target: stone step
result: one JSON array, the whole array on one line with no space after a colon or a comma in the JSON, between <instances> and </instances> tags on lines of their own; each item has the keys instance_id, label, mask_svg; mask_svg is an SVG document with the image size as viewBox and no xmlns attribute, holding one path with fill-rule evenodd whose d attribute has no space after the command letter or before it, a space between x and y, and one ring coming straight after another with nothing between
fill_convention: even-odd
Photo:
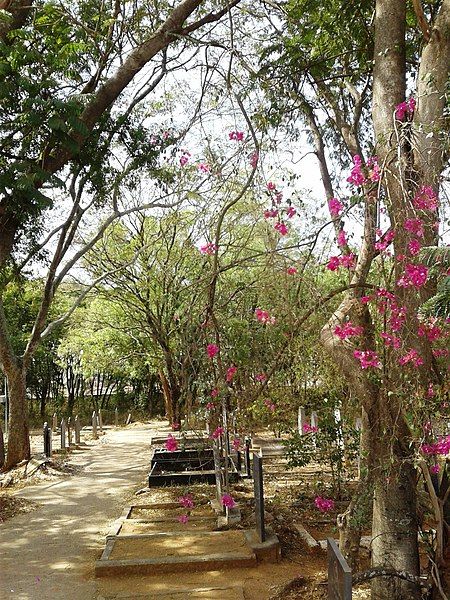
<instances>
[{"instance_id":1,"label":"stone step","mask_svg":"<svg viewBox=\"0 0 450 600\"><path fill-rule=\"evenodd\" d=\"M101 596L98 600L244 600L244 595L242 586L226 586L222 587L204 587L173 589L170 591L154 591L150 593L136 594L115 594L112 596Z\"/></svg>"}]
</instances>

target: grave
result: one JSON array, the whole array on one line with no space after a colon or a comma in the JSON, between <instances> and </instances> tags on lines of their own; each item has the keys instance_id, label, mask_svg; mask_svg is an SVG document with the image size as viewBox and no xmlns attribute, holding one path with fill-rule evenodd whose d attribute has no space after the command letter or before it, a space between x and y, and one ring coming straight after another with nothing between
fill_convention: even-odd
<instances>
[{"instance_id":1,"label":"grave","mask_svg":"<svg viewBox=\"0 0 450 600\"><path fill-rule=\"evenodd\" d=\"M155 449L151 461L151 469L148 479L148 483L149 487L172 485L188 485L194 483L204 483L215 484L215 474L213 450L209 449L190 449L178 450L171 452L164 449ZM239 477L238 471L231 457L228 460L229 476L229 480L233 482L237 481Z\"/></svg>"},{"instance_id":2,"label":"grave","mask_svg":"<svg viewBox=\"0 0 450 600\"><path fill-rule=\"evenodd\" d=\"M336 543L333 539L329 538L327 540L328 568L328 600L352 600L352 574L349 566L339 549Z\"/></svg>"}]
</instances>

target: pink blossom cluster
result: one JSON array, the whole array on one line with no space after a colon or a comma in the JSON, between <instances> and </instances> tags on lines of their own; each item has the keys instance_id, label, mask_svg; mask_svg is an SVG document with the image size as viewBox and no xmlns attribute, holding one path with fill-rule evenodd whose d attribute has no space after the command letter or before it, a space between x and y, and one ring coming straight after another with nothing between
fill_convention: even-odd
<instances>
[{"instance_id":1,"label":"pink blossom cluster","mask_svg":"<svg viewBox=\"0 0 450 600\"><path fill-rule=\"evenodd\" d=\"M264 402L265 406L269 409L270 412L274 412L276 408L274 403L273 403L268 399L267 398Z\"/></svg>"},{"instance_id":2,"label":"pink blossom cluster","mask_svg":"<svg viewBox=\"0 0 450 600\"><path fill-rule=\"evenodd\" d=\"M381 364L378 355L373 351L369 350L363 351L359 350L355 350L353 354L355 358L359 360L361 365L361 369L366 369L372 367L376 368L380 368Z\"/></svg>"},{"instance_id":3,"label":"pink blossom cluster","mask_svg":"<svg viewBox=\"0 0 450 600\"><path fill-rule=\"evenodd\" d=\"M352 269L355 267L356 255L352 253L347 254L340 256L336 256L330 257L326 268L332 271L335 271L341 267L346 267L344 268Z\"/></svg>"},{"instance_id":4,"label":"pink blossom cluster","mask_svg":"<svg viewBox=\"0 0 450 600\"><path fill-rule=\"evenodd\" d=\"M438 200L436 194L431 186L422 186L415 196L413 202L415 209L422 210L435 211L438 206Z\"/></svg>"},{"instance_id":5,"label":"pink blossom cluster","mask_svg":"<svg viewBox=\"0 0 450 600\"><path fill-rule=\"evenodd\" d=\"M235 451L238 451L241 447L241 440L238 438L234 438L232 442L232 446Z\"/></svg>"},{"instance_id":6,"label":"pink blossom cluster","mask_svg":"<svg viewBox=\"0 0 450 600\"><path fill-rule=\"evenodd\" d=\"M381 230L378 228L376 232L380 239L374 244L375 249L379 251L383 251L387 249L387 247L391 244L395 237L395 230L390 230L383 234Z\"/></svg>"},{"instance_id":7,"label":"pink blossom cluster","mask_svg":"<svg viewBox=\"0 0 450 600\"><path fill-rule=\"evenodd\" d=\"M391 346L395 349L399 349L401 346L401 342L400 338L390 334L383 332L380 334L386 346Z\"/></svg>"},{"instance_id":8,"label":"pink blossom cluster","mask_svg":"<svg viewBox=\"0 0 450 600\"><path fill-rule=\"evenodd\" d=\"M314 501L316 508L320 511L324 513L328 512L334 509L334 501L331 499L327 499L320 496L317 496Z\"/></svg>"},{"instance_id":9,"label":"pink blossom cluster","mask_svg":"<svg viewBox=\"0 0 450 600\"><path fill-rule=\"evenodd\" d=\"M391 314L389 320L390 327L393 332L398 332L403 326L406 320L406 307L402 306L399 307L396 303L391 303Z\"/></svg>"},{"instance_id":10,"label":"pink blossom cluster","mask_svg":"<svg viewBox=\"0 0 450 600\"><path fill-rule=\"evenodd\" d=\"M229 383L233 380L234 376L235 375L237 371L237 367L233 365L227 369L226 376L226 382Z\"/></svg>"},{"instance_id":11,"label":"pink blossom cluster","mask_svg":"<svg viewBox=\"0 0 450 600\"><path fill-rule=\"evenodd\" d=\"M416 256L420 252L421 248L421 244L420 243L417 239L412 239L408 244L408 248L409 252L412 256Z\"/></svg>"},{"instance_id":12,"label":"pink blossom cluster","mask_svg":"<svg viewBox=\"0 0 450 600\"><path fill-rule=\"evenodd\" d=\"M253 152L250 156L250 164L253 169L256 169L259 159L259 155L258 152Z\"/></svg>"},{"instance_id":13,"label":"pink blossom cluster","mask_svg":"<svg viewBox=\"0 0 450 600\"><path fill-rule=\"evenodd\" d=\"M236 503L230 494L223 494L221 498L221 502L222 506L229 508L234 508L236 505Z\"/></svg>"},{"instance_id":14,"label":"pink blossom cluster","mask_svg":"<svg viewBox=\"0 0 450 600\"><path fill-rule=\"evenodd\" d=\"M191 509L194 508L194 503L193 498L191 494L186 494L178 498L180 505L187 509Z\"/></svg>"},{"instance_id":15,"label":"pink blossom cluster","mask_svg":"<svg viewBox=\"0 0 450 600\"><path fill-rule=\"evenodd\" d=\"M224 429L223 428L219 426L209 435L210 439L218 439L224 433Z\"/></svg>"},{"instance_id":16,"label":"pink blossom cluster","mask_svg":"<svg viewBox=\"0 0 450 600\"><path fill-rule=\"evenodd\" d=\"M277 189L276 184L273 182L269 181L267 184L267 189L270 193L272 196L272 202L278 205L280 205L283 197L283 192Z\"/></svg>"},{"instance_id":17,"label":"pink blossom cluster","mask_svg":"<svg viewBox=\"0 0 450 600\"><path fill-rule=\"evenodd\" d=\"M255 316L258 321L264 324L274 324L276 321L275 317L271 316L268 311L266 311L258 307L255 311Z\"/></svg>"},{"instance_id":18,"label":"pink blossom cluster","mask_svg":"<svg viewBox=\"0 0 450 600\"><path fill-rule=\"evenodd\" d=\"M367 163L368 176L367 179L363 172L363 165L361 157L358 155L353 156L353 167L350 175L347 179L348 182L358 187L360 187L369 181L376 182L380 180L381 174L376 155L368 158Z\"/></svg>"},{"instance_id":19,"label":"pink blossom cluster","mask_svg":"<svg viewBox=\"0 0 450 600\"><path fill-rule=\"evenodd\" d=\"M236 141L243 141L244 137L244 133L241 131L230 131L228 135L229 136L229 140Z\"/></svg>"},{"instance_id":20,"label":"pink blossom cluster","mask_svg":"<svg viewBox=\"0 0 450 600\"><path fill-rule=\"evenodd\" d=\"M438 474L440 471L440 466L439 464L435 464L430 467L430 473L434 474Z\"/></svg>"},{"instance_id":21,"label":"pink blossom cluster","mask_svg":"<svg viewBox=\"0 0 450 600\"><path fill-rule=\"evenodd\" d=\"M291 204L286 210L286 216L289 218L291 218L295 216L297 211L296 210Z\"/></svg>"},{"instance_id":22,"label":"pink blossom cluster","mask_svg":"<svg viewBox=\"0 0 450 600\"><path fill-rule=\"evenodd\" d=\"M435 341L441 338L443 334L443 330L438 326L431 324L428 325L424 323L421 323L418 328L418 335L421 337L425 337L431 342Z\"/></svg>"},{"instance_id":23,"label":"pink blossom cluster","mask_svg":"<svg viewBox=\"0 0 450 600\"><path fill-rule=\"evenodd\" d=\"M417 288L421 287L426 283L428 276L428 269L425 265L421 264L406 264L405 267L404 272L400 278L397 282L397 286L406 288L413 286Z\"/></svg>"},{"instance_id":24,"label":"pink blossom cluster","mask_svg":"<svg viewBox=\"0 0 450 600\"><path fill-rule=\"evenodd\" d=\"M334 335L335 335L341 339L344 340L349 337L362 335L363 331L363 327L354 325L350 322L346 322L345 324L336 326L333 331Z\"/></svg>"},{"instance_id":25,"label":"pink blossom cluster","mask_svg":"<svg viewBox=\"0 0 450 600\"><path fill-rule=\"evenodd\" d=\"M191 155L187 150L182 150L182 155L179 160L181 166L184 167L188 162Z\"/></svg>"},{"instance_id":26,"label":"pink blossom cluster","mask_svg":"<svg viewBox=\"0 0 450 600\"><path fill-rule=\"evenodd\" d=\"M264 373L260 373L255 376L255 380L259 382L265 382L267 378L266 374Z\"/></svg>"},{"instance_id":27,"label":"pink blossom cluster","mask_svg":"<svg viewBox=\"0 0 450 600\"><path fill-rule=\"evenodd\" d=\"M263 214L265 219L271 218L275 218L277 217L279 213L278 209L274 208L270 209L266 209Z\"/></svg>"},{"instance_id":28,"label":"pink blossom cluster","mask_svg":"<svg viewBox=\"0 0 450 600\"><path fill-rule=\"evenodd\" d=\"M341 248L346 246L348 242L347 243L347 239L346 232L342 229L341 229L338 234L337 237L337 243L340 248L341 246Z\"/></svg>"},{"instance_id":29,"label":"pink blossom cluster","mask_svg":"<svg viewBox=\"0 0 450 600\"><path fill-rule=\"evenodd\" d=\"M215 404L212 402L208 402L206 405L206 409L209 410L214 410L215 408Z\"/></svg>"},{"instance_id":30,"label":"pink blossom cluster","mask_svg":"<svg viewBox=\"0 0 450 600\"><path fill-rule=\"evenodd\" d=\"M218 388L213 388L210 393L210 396L214 398L218 396L219 395L219 391Z\"/></svg>"},{"instance_id":31,"label":"pink blossom cluster","mask_svg":"<svg viewBox=\"0 0 450 600\"><path fill-rule=\"evenodd\" d=\"M189 522L189 518L188 514L182 514L178 516L177 519L181 524L187 524L188 520Z\"/></svg>"},{"instance_id":32,"label":"pink blossom cluster","mask_svg":"<svg viewBox=\"0 0 450 600\"><path fill-rule=\"evenodd\" d=\"M178 447L178 443L176 438L171 434L170 433L167 439L166 438L165 446L166 450L172 452L176 451Z\"/></svg>"},{"instance_id":33,"label":"pink blossom cluster","mask_svg":"<svg viewBox=\"0 0 450 600\"><path fill-rule=\"evenodd\" d=\"M296 267L292 267L292 266L287 268L287 274L289 275L293 275L297 274L298 271Z\"/></svg>"},{"instance_id":34,"label":"pink blossom cluster","mask_svg":"<svg viewBox=\"0 0 450 600\"><path fill-rule=\"evenodd\" d=\"M410 349L407 353L398 360L399 364L402 366L407 365L405 364L411 363L414 367L418 367L424 364L424 362L422 358L415 349Z\"/></svg>"},{"instance_id":35,"label":"pink blossom cluster","mask_svg":"<svg viewBox=\"0 0 450 600\"><path fill-rule=\"evenodd\" d=\"M302 432L306 434L311 433L317 433L318 429L318 427L316 426L311 426L310 424L306 423L305 422L302 426Z\"/></svg>"},{"instance_id":36,"label":"pink blossom cluster","mask_svg":"<svg viewBox=\"0 0 450 600\"><path fill-rule=\"evenodd\" d=\"M282 221L277 221L274 226L274 229L280 233L280 235L284 236L288 234L288 229L286 224Z\"/></svg>"},{"instance_id":37,"label":"pink blossom cluster","mask_svg":"<svg viewBox=\"0 0 450 600\"><path fill-rule=\"evenodd\" d=\"M200 247L200 253L206 255L212 255L217 250L217 246L213 243L212 242L208 242Z\"/></svg>"},{"instance_id":38,"label":"pink blossom cluster","mask_svg":"<svg viewBox=\"0 0 450 600\"><path fill-rule=\"evenodd\" d=\"M416 237L421 238L424 236L424 231L423 227L424 227L422 220L418 218L413 218L409 219L406 219L404 223L404 229Z\"/></svg>"},{"instance_id":39,"label":"pink blossom cluster","mask_svg":"<svg viewBox=\"0 0 450 600\"><path fill-rule=\"evenodd\" d=\"M199 172L204 173L209 173L211 169L210 170L210 166L206 163L203 162L199 163L198 168Z\"/></svg>"},{"instance_id":40,"label":"pink blossom cluster","mask_svg":"<svg viewBox=\"0 0 450 600\"><path fill-rule=\"evenodd\" d=\"M212 359L217 355L219 351L219 347L215 344L208 344L206 350L207 354L210 359Z\"/></svg>"},{"instance_id":41,"label":"pink blossom cluster","mask_svg":"<svg viewBox=\"0 0 450 600\"><path fill-rule=\"evenodd\" d=\"M433 349L432 352L434 357L439 358L445 357L449 356L450 352L448 349L444 348L445 349Z\"/></svg>"},{"instance_id":42,"label":"pink blossom cluster","mask_svg":"<svg viewBox=\"0 0 450 600\"><path fill-rule=\"evenodd\" d=\"M405 119L405 116L412 116L414 112L416 104L416 100L412 97L407 101L405 101L397 105L395 109L395 116L397 120L402 121Z\"/></svg>"},{"instance_id":43,"label":"pink blossom cluster","mask_svg":"<svg viewBox=\"0 0 450 600\"><path fill-rule=\"evenodd\" d=\"M343 209L343 205L337 198L333 197L328 200L328 205L330 213L333 218L335 218L339 216Z\"/></svg>"},{"instance_id":44,"label":"pink blossom cluster","mask_svg":"<svg viewBox=\"0 0 450 600\"><path fill-rule=\"evenodd\" d=\"M424 444L421 446L421 450L424 454L437 455L441 455L446 456L450 451L450 435L441 438L432 444Z\"/></svg>"}]
</instances>

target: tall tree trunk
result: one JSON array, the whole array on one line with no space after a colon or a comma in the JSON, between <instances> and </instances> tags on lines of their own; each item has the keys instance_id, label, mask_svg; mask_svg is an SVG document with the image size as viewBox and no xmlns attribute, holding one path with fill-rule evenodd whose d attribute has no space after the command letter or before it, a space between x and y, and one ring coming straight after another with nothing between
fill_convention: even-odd
<instances>
[{"instance_id":1,"label":"tall tree trunk","mask_svg":"<svg viewBox=\"0 0 450 600\"><path fill-rule=\"evenodd\" d=\"M30 448L28 418L28 410L26 392L26 372L22 367L18 366L10 367L6 370L8 384L9 400L9 417L8 440L8 449L5 467L7 469L11 468L22 461L30 459Z\"/></svg>"}]
</instances>

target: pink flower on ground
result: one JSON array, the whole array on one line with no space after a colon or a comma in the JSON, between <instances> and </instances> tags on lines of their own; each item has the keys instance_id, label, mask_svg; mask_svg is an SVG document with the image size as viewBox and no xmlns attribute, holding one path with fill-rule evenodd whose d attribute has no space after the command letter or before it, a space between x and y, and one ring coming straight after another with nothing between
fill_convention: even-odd
<instances>
[{"instance_id":1,"label":"pink flower on ground","mask_svg":"<svg viewBox=\"0 0 450 600\"><path fill-rule=\"evenodd\" d=\"M413 235L420 238L424 236L423 223L421 220L422 219L414 218L405 220L404 225L404 229Z\"/></svg>"},{"instance_id":2,"label":"pink flower on ground","mask_svg":"<svg viewBox=\"0 0 450 600\"><path fill-rule=\"evenodd\" d=\"M217 427L214 432L211 433L209 437L212 439L218 439L224 433L224 429L221 427Z\"/></svg>"},{"instance_id":3,"label":"pink flower on ground","mask_svg":"<svg viewBox=\"0 0 450 600\"><path fill-rule=\"evenodd\" d=\"M430 469L431 474L438 474L440 471L440 466L439 464L435 464L431 466Z\"/></svg>"},{"instance_id":4,"label":"pink flower on ground","mask_svg":"<svg viewBox=\"0 0 450 600\"><path fill-rule=\"evenodd\" d=\"M206 349L208 357L211 359L215 357L218 353L219 351L219 347L215 344L208 344Z\"/></svg>"},{"instance_id":5,"label":"pink flower on ground","mask_svg":"<svg viewBox=\"0 0 450 600\"><path fill-rule=\"evenodd\" d=\"M342 247L347 245L347 239L345 231L342 229L338 232L337 241L338 246Z\"/></svg>"},{"instance_id":6,"label":"pink flower on ground","mask_svg":"<svg viewBox=\"0 0 450 600\"><path fill-rule=\"evenodd\" d=\"M194 503L193 498L191 494L186 494L178 498L180 505L187 509L191 509L194 508Z\"/></svg>"},{"instance_id":7,"label":"pink flower on ground","mask_svg":"<svg viewBox=\"0 0 450 600\"><path fill-rule=\"evenodd\" d=\"M241 441L239 438L235 438L234 440L233 438L232 446L235 451L237 451L240 449L241 445Z\"/></svg>"},{"instance_id":8,"label":"pink flower on ground","mask_svg":"<svg viewBox=\"0 0 450 600\"><path fill-rule=\"evenodd\" d=\"M351 322L347 322L341 326L337 325L334 329L334 334L341 339L344 340L349 337L354 336L358 336L362 334L364 330L361 326L354 326Z\"/></svg>"},{"instance_id":9,"label":"pink flower on ground","mask_svg":"<svg viewBox=\"0 0 450 600\"><path fill-rule=\"evenodd\" d=\"M211 390L210 395L210 396L214 398L218 396L219 395L219 391L218 388L215 388Z\"/></svg>"},{"instance_id":10,"label":"pink flower on ground","mask_svg":"<svg viewBox=\"0 0 450 600\"><path fill-rule=\"evenodd\" d=\"M260 373L255 376L256 381L261 382L262 382L266 381L267 377L264 373Z\"/></svg>"},{"instance_id":11,"label":"pink flower on ground","mask_svg":"<svg viewBox=\"0 0 450 600\"><path fill-rule=\"evenodd\" d=\"M316 426L311 426L310 424L306 423L305 422L302 426L302 432L306 434L311 433L317 433L318 431L318 427Z\"/></svg>"},{"instance_id":12,"label":"pink flower on ground","mask_svg":"<svg viewBox=\"0 0 450 600\"><path fill-rule=\"evenodd\" d=\"M226 376L226 382L230 383L233 379L237 371L237 367L233 365L227 369Z\"/></svg>"},{"instance_id":13,"label":"pink flower on ground","mask_svg":"<svg viewBox=\"0 0 450 600\"><path fill-rule=\"evenodd\" d=\"M331 216L334 218L338 217L343 209L343 205L338 199L333 197L328 200L328 205Z\"/></svg>"},{"instance_id":14,"label":"pink flower on ground","mask_svg":"<svg viewBox=\"0 0 450 600\"><path fill-rule=\"evenodd\" d=\"M206 409L209 410L214 410L215 408L215 404L212 402L208 402L206 405Z\"/></svg>"},{"instance_id":15,"label":"pink flower on ground","mask_svg":"<svg viewBox=\"0 0 450 600\"><path fill-rule=\"evenodd\" d=\"M181 524L185 524L189 521L189 517L188 514L180 514L177 519Z\"/></svg>"},{"instance_id":16,"label":"pink flower on ground","mask_svg":"<svg viewBox=\"0 0 450 600\"><path fill-rule=\"evenodd\" d=\"M376 368L380 368L381 364L379 359L377 355L374 351L368 350L365 351L355 350L353 354L355 358L359 360L361 365L361 369L366 369L370 367Z\"/></svg>"},{"instance_id":17,"label":"pink flower on ground","mask_svg":"<svg viewBox=\"0 0 450 600\"><path fill-rule=\"evenodd\" d=\"M422 186L414 198L413 203L416 209L422 210L435 211L438 206L438 200L432 187L430 186Z\"/></svg>"},{"instance_id":18,"label":"pink flower on ground","mask_svg":"<svg viewBox=\"0 0 450 600\"><path fill-rule=\"evenodd\" d=\"M294 275L298 273L297 268L293 267L288 267L287 272L288 275Z\"/></svg>"},{"instance_id":19,"label":"pink flower on ground","mask_svg":"<svg viewBox=\"0 0 450 600\"><path fill-rule=\"evenodd\" d=\"M287 235L288 231L286 224L280 221L279 221L274 225L274 229L280 233L280 235L284 236Z\"/></svg>"},{"instance_id":20,"label":"pink flower on ground","mask_svg":"<svg viewBox=\"0 0 450 600\"><path fill-rule=\"evenodd\" d=\"M214 243L210 242L200 247L200 253L206 255L212 255L217 250L217 246Z\"/></svg>"},{"instance_id":21,"label":"pink flower on ground","mask_svg":"<svg viewBox=\"0 0 450 600\"><path fill-rule=\"evenodd\" d=\"M165 443L165 447L168 451L172 452L176 451L178 447L178 443L176 438L171 434L170 433Z\"/></svg>"},{"instance_id":22,"label":"pink flower on ground","mask_svg":"<svg viewBox=\"0 0 450 600\"><path fill-rule=\"evenodd\" d=\"M229 508L234 508L236 505L236 503L230 494L223 494L221 500L222 507L223 506Z\"/></svg>"},{"instance_id":23,"label":"pink flower on ground","mask_svg":"<svg viewBox=\"0 0 450 600\"><path fill-rule=\"evenodd\" d=\"M227 135L229 135L229 139L235 141L243 141L244 137L244 133L240 131L232 131Z\"/></svg>"},{"instance_id":24,"label":"pink flower on ground","mask_svg":"<svg viewBox=\"0 0 450 600\"><path fill-rule=\"evenodd\" d=\"M318 496L317 496L314 501L316 508L320 511L324 513L328 512L334 509L334 502L332 499L328 499Z\"/></svg>"}]
</instances>

